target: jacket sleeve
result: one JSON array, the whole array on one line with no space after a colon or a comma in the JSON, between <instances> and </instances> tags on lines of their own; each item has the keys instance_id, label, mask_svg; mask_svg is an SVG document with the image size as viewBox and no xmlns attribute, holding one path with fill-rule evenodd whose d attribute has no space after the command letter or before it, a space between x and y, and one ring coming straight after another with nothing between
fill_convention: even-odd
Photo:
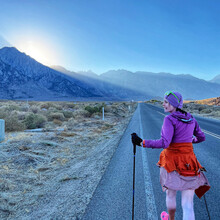
<instances>
[{"instance_id":1,"label":"jacket sleeve","mask_svg":"<svg viewBox=\"0 0 220 220\"><path fill-rule=\"evenodd\" d=\"M205 136L200 127L199 126L198 122L195 120L195 126L193 135L196 137L193 137L192 142L193 143L199 143L205 141Z\"/></svg>"},{"instance_id":2,"label":"jacket sleeve","mask_svg":"<svg viewBox=\"0 0 220 220\"><path fill-rule=\"evenodd\" d=\"M164 148L164 149L168 147L172 140L174 132L174 127L170 119L166 116L164 119L164 120L161 132L161 138L156 140L148 140L144 139L142 143L143 143L143 147L150 148Z\"/></svg>"}]
</instances>

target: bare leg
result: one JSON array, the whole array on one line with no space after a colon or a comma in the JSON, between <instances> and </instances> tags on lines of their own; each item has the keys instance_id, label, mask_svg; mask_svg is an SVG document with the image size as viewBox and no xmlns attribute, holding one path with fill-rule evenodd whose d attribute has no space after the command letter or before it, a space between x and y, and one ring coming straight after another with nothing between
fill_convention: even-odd
<instances>
[{"instance_id":1,"label":"bare leg","mask_svg":"<svg viewBox=\"0 0 220 220\"><path fill-rule=\"evenodd\" d=\"M168 210L169 216L169 220L173 220L175 219L176 203L176 191L174 190L168 189L166 192L166 205Z\"/></svg>"},{"instance_id":2,"label":"bare leg","mask_svg":"<svg viewBox=\"0 0 220 220\"><path fill-rule=\"evenodd\" d=\"M183 191L182 192L182 201L181 201L183 212L183 220L195 220L195 216L194 211L193 204L194 190L185 190Z\"/></svg>"}]
</instances>

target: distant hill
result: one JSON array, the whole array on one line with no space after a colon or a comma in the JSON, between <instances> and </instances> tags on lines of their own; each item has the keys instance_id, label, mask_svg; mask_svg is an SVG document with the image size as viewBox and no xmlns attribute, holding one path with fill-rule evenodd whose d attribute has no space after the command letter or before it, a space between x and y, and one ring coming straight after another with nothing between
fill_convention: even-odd
<instances>
[{"instance_id":1,"label":"distant hill","mask_svg":"<svg viewBox=\"0 0 220 220\"><path fill-rule=\"evenodd\" d=\"M220 84L220 74L216 76L211 80L209 81L211 82Z\"/></svg>"},{"instance_id":2,"label":"distant hill","mask_svg":"<svg viewBox=\"0 0 220 220\"><path fill-rule=\"evenodd\" d=\"M100 78L107 82L117 85L123 86L127 86L129 88L138 92L144 93L151 97L159 96L163 97L164 92L169 90L178 91L182 94L184 99L204 99L219 96L220 92L220 85L216 83L208 82L190 75L180 74L182 75L175 75L168 73L163 73L141 72L132 72L125 70L112 70L107 72L100 75Z\"/></svg>"},{"instance_id":3,"label":"distant hill","mask_svg":"<svg viewBox=\"0 0 220 220\"><path fill-rule=\"evenodd\" d=\"M102 94L103 98L107 99L118 100L130 100L132 99L137 100L141 100L145 99L149 97L145 92L140 92L135 89L131 89L129 88L125 85L118 85L114 83L108 81L104 79L98 75L90 71L84 72L86 71L76 72L70 71L61 66L53 66L51 67L69 76L79 80L84 83L91 87L95 88Z\"/></svg>"},{"instance_id":4,"label":"distant hill","mask_svg":"<svg viewBox=\"0 0 220 220\"><path fill-rule=\"evenodd\" d=\"M84 76L91 77L95 78L99 76L98 75L91 71L82 71L76 72L70 71L63 67L58 65L53 65L49 67L60 72L67 74L71 76L75 76L77 73L78 77L80 75Z\"/></svg>"},{"instance_id":5,"label":"distant hill","mask_svg":"<svg viewBox=\"0 0 220 220\"><path fill-rule=\"evenodd\" d=\"M183 102L185 103L192 103L206 105L213 105L220 106L220 97L215 97L217 98L212 98L200 100L190 101L190 100L188 101Z\"/></svg>"}]
</instances>

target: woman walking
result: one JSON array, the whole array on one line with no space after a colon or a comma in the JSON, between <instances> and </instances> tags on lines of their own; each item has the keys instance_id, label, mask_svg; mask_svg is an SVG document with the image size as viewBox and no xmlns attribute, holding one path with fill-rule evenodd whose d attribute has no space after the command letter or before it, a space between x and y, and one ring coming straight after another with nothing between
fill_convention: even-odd
<instances>
[{"instance_id":1,"label":"woman walking","mask_svg":"<svg viewBox=\"0 0 220 220\"><path fill-rule=\"evenodd\" d=\"M168 214L165 212L161 212L161 219L166 220L172 220L175 218L176 204L176 192L181 190L181 202L183 213L183 220L194 220L195 218L193 206L193 202L194 192L200 199L210 188L208 181L203 172L205 169L198 161L194 153L192 143L199 143L205 140L205 136L199 126L197 121L193 118L191 114L182 110L183 102L182 96L179 92L165 92L163 106L165 112L171 113L165 117L164 120L161 132L161 138L157 140L149 140L145 139L143 140L136 135L132 135L132 142L137 145L147 148L161 148L165 149L161 152L158 164L160 168L160 181L162 188L162 190L166 192L166 203Z\"/></svg>"}]
</instances>

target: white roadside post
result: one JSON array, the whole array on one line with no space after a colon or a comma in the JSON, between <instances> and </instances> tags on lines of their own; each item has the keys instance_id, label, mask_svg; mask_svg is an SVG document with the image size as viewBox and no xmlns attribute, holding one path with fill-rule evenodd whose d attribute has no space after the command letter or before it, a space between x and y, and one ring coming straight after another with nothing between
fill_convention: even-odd
<instances>
[{"instance_id":1,"label":"white roadside post","mask_svg":"<svg viewBox=\"0 0 220 220\"><path fill-rule=\"evenodd\" d=\"M4 141L5 137L5 121L2 119L0 119L0 142Z\"/></svg>"},{"instance_id":2,"label":"white roadside post","mask_svg":"<svg viewBox=\"0 0 220 220\"><path fill-rule=\"evenodd\" d=\"M104 107L102 107L103 117L103 122L104 120Z\"/></svg>"},{"instance_id":3,"label":"white roadside post","mask_svg":"<svg viewBox=\"0 0 220 220\"><path fill-rule=\"evenodd\" d=\"M129 114L131 111L131 106L129 104L128 108L129 110Z\"/></svg>"}]
</instances>

